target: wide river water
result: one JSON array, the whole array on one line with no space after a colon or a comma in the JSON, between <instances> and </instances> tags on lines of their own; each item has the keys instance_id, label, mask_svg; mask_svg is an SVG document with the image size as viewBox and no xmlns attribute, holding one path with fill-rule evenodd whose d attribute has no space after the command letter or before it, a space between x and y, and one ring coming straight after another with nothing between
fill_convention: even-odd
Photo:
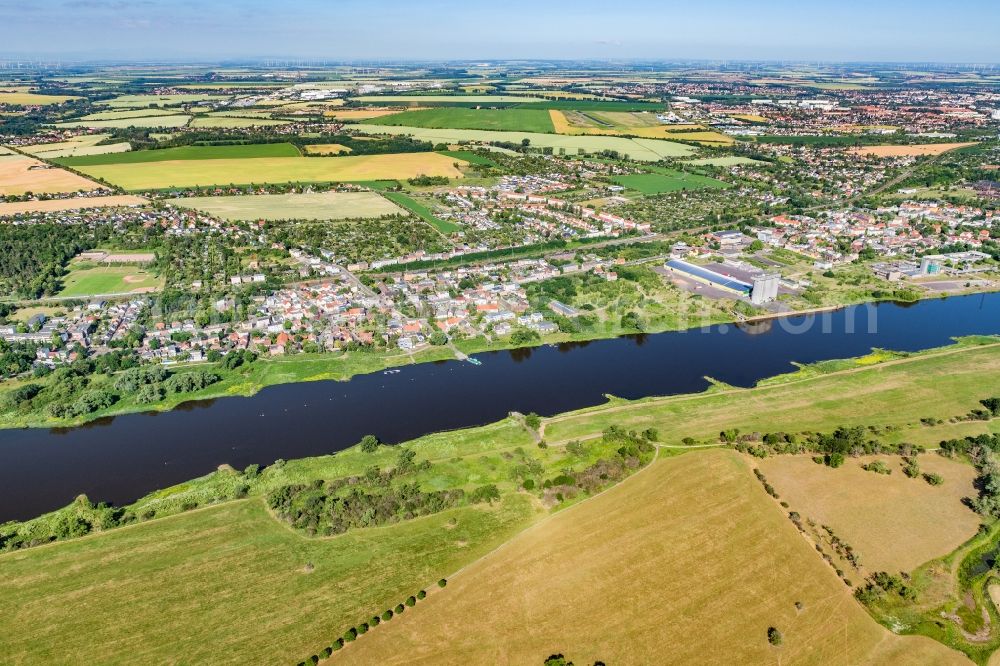
<instances>
[{"instance_id":1,"label":"wide river water","mask_svg":"<svg viewBox=\"0 0 1000 666\"><path fill-rule=\"evenodd\" d=\"M909 305L886 303L742 326L727 325L590 342L479 354L482 365L451 361L403 367L398 373L361 375L346 382L327 381L272 386L249 398L235 397L189 403L169 413L121 415L76 428L0 430L0 521L29 518L64 505L83 492L92 500L124 504L154 490L211 472L224 462L236 467L333 452L349 447L369 432L392 444L433 432L494 422L514 410L548 415L602 403L606 394L627 398L695 392L707 387L705 376L746 388L760 379L793 370L792 361L804 363L862 355L876 347L909 352L947 344L952 337L976 334L1000 334L1000 293L923 301Z\"/></svg>"}]
</instances>

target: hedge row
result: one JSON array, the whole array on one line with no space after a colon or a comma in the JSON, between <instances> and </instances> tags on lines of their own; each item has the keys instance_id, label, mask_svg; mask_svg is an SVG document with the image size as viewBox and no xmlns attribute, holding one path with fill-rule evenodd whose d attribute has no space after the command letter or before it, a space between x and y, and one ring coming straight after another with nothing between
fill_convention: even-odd
<instances>
[{"instance_id":1,"label":"hedge row","mask_svg":"<svg viewBox=\"0 0 1000 666\"><path fill-rule=\"evenodd\" d=\"M376 614L369 619L347 630L330 645L322 650L319 654L315 654L303 661L299 662L298 666L316 665L320 659L325 659L331 656L333 652L340 650L346 644L354 641L381 623L389 621L394 617L404 612L406 608L415 606L418 600L423 600L426 596L425 590L421 590L415 595L411 595L403 602L398 604L393 608L387 609L380 615ZM439 587L444 588L447 584L447 579L442 578L437 583Z\"/></svg>"}]
</instances>

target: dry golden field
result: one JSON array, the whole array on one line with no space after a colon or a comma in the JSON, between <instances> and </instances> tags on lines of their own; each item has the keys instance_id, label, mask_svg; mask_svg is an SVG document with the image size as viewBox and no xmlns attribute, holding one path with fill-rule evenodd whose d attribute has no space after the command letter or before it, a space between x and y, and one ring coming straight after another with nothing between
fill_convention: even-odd
<instances>
[{"instance_id":1,"label":"dry golden field","mask_svg":"<svg viewBox=\"0 0 1000 666\"><path fill-rule=\"evenodd\" d=\"M695 663L704 664L926 664L967 663L963 656L925 637L897 637L876 623L764 492L742 457L730 451L703 451L660 461L605 493L539 523L453 577L417 607L379 627L332 657L330 664L539 664L551 653L561 652L580 665L602 660L611 664ZM769 645L766 631L774 625L785 637L780 649Z\"/></svg>"},{"instance_id":2,"label":"dry golden field","mask_svg":"<svg viewBox=\"0 0 1000 666\"><path fill-rule=\"evenodd\" d=\"M146 204L147 200L142 197L131 195L116 195L104 197L94 197L6 203L0 203L0 217L31 212L47 212L121 206L136 206Z\"/></svg>"},{"instance_id":3,"label":"dry golden field","mask_svg":"<svg viewBox=\"0 0 1000 666\"><path fill-rule=\"evenodd\" d=\"M81 190L87 191L99 188L100 185L68 171L51 167L40 161L21 155L0 156L0 195L20 195L28 192L39 193L63 193Z\"/></svg>"},{"instance_id":4,"label":"dry golden field","mask_svg":"<svg viewBox=\"0 0 1000 666\"><path fill-rule=\"evenodd\" d=\"M975 145L975 142L965 142L963 143L942 143L911 145L887 145L854 147L848 150L851 154L869 157L898 157L921 156L932 156L937 155L960 148Z\"/></svg>"},{"instance_id":5,"label":"dry golden field","mask_svg":"<svg viewBox=\"0 0 1000 666\"><path fill-rule=\"evenodd\" d=\"M962 503L962 499L977 494L973 484L977 472L971 465L949 460L934 454L918 456L921 471L939 473L945 481L939 486L931 486L920 478L911 479L903 475L899 456L872 456L847 460L843 467L835 469L817 464L807 456L774 456L758 462L758 466L791 509L821 525L828 525L859 554L864 576L876 571L907 572L928 561L948 553L976 534L981 518ZM863 470L861 464L880 459L893 471L886 475ZM862 577L852 573L851 578Z\"/></svg>"}]
</instances>

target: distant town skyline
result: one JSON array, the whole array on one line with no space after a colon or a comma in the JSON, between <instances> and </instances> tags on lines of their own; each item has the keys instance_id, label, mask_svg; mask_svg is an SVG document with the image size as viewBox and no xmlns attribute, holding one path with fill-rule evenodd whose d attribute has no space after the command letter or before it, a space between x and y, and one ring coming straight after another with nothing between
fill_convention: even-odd
<instances>
[{"instance_id":1,"label":"distant town skyline","mask_svg":"<svg viewBox=\"0 0 1000 666\"><path fill-rule=\"evenodd\" d=\"M622 5L587 0L542 3L512 0L499 4L452 0L405 2L397 0L303 0L290 6L265 0L196 3L191 0L46 0L30 3L1 0L0 11L5 23L0 58L60 58L68 60L327 59L331 60L562 59L713 59L1000 63L1000 42L995 35L1000 23L1000 4L989 0L961 0L946 6L926 0L847 1L826 3L767 0L751 3L723 0L704 5L669 1L637 0Z\"/></svg>"}]
</instances>

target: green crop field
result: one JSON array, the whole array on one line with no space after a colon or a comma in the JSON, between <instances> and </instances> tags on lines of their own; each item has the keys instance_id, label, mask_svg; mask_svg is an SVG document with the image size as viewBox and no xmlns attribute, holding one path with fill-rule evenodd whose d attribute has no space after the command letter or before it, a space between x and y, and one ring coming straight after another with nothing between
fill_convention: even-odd
<instances>
[{"instance_id":1,"label":"green crop field","mask_svg":"<svg viewBox=\"0 0 1000 666\"><path fill-rule=\"evenodd\" d=\"M439 151L440 154L459 159L474 165L493 167L497 166L495 162L487 157L481 155L475 152L467 150L457 150L453 151Z\"/></svg>"},{"instance_id":2,"label":"green crop field","mask_svg":"<svg viewBox=\"0 0 1000 666\"><path fill-rule=\"evenodd\" d=\"M684 190L709 189L722 189L728 187L728 184L709 177L672 170L664 170L660 173L651 173L617 176L613 178L616 183L646 195L653 195Z\"/></svg>"},{"instance_id":3,"label":"green crop field","mask_svg":"<svg viewBox=\"0 0 1000 666\"><path fill-rule=\"evenodd\" d=\"M488 109L439 108L411 111L369 119L366 123L381 125L398 125L442 129L469 129L538 132L555 132L549 113L544 110L523 110L516 108L502 110Z\"/></svg>"},{"instance_id":4,"label":"green crop field","mask_svg":"<svg viewBox=\"0 0 1000 666\"><path fill-rule=\"evenodd\" d=\"M374 192L323 192L311 193L182 198L167 200L172 204L179 207L196 209L227 220L323 220L371 218L404 213L399 207Z\"/></svg>"},{"instance_id":5,"label":"green crop field","mask_svg":"<svg viewBox=\"0 0 1000 666\"><path fill-rule=\"evenodd\" d=\"M460 230L462 228L449 221L443 220L435 216L430 208L429 208L422 203L407 195L399 192L383 192L384 196L401 207L408 210L430 224L441 232L447 234Z\"/></svg>"},{"instance_id":6,"label":"green crop field","mask_svg":"<svg viewBox=\"0 0 1000 666\"><path fill-rule=\"evenodd\" d=\"M64 297L79 297L128 293L142 293L159 290L162 286L162 280L147 271L134 266L113 266L85 267L87 264L80 264L80 268L71 266L71 270L62 280L63 288L58 295Z\"/></svg>"},{"instance_id":7,"label":"green crop field","mask_svg":"<svg viewBox=\"0 0 1000 666\"><path fill-rule=\"evenodd\" d=\"M882 143L879 139L874 139L858 135L798 135L794 136L774 135L763 135L754 137L756 141L762 143L792 145L802 145L816 147L829 147L852 146L870 145Z\"/></svg>"},{"instance_id":8,"label":"green crop field","mask_svg":"<svg viewBox=\"0 0 1000 666\"><path fill-rule=\"evenodd\" d=\"M101 178L127 190L166 189L177 187L262 183L317 182L349 182L413 178L421 175L463 178L462 172L454 167L454 159L431 152L421 153L387 154L339 157L261 157L254 159L190 159L150 162L85 165L75 166L79 171Z\"/></svg>"},{"instance_id":9,"label":"green crop field","mask_svg":"<svg viewBox=\"0 0 1000 666\"><path fill-rule=\"evenodd\" d=\"M541 148L551 147L557 152L562 151L569 155L597 153L611 149L638 161L656 161L668 157L685 157L697 154L697 149L688 145L657 139L633 139L609 136L564 135L524 132L427 128L387 126L367 124L352 125L355 130L373 135L386 134L408 135L420 140L439 143L480 142L507 142L519 144L526 138L532 147Z\"/></svg>"},{"instance_id":10,"label":"green crop field","mask_svg":"<svg viewBox=\"0 0 1000 666\"><path fill-rule=\"evenodd\" d=\"M169 161L231 159L298 157L300 153L296 147L289 143L270 143L264 144L210 146L187 146L130 152L126 154L94 155L79 157L62 158L54 161L60 164L72 167Z\"/></svg>"}]
</instances>

